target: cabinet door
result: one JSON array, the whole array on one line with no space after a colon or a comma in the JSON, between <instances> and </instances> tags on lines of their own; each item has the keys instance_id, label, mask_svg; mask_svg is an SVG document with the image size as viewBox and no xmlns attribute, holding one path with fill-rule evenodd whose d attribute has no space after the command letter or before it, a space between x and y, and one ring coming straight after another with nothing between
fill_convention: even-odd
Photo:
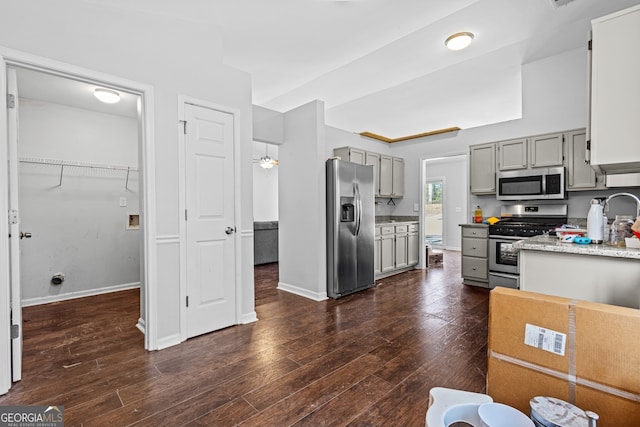
<instances>
[{"instance_id":1,"label":"cabinet door","mask_svg":"<svg viewBox=\"0 0 640 427\"><path fill-rule=\"evenodd\" d=\"M418 233L408 233L408 264L409 266L418 264L419 258L419 253L420 247L419 242L420 242Z\"/></svg>"},{"instance_id":2,"label":"cabinet door","mask_svg":"<svg viewBox=\"0 0 640 427\"><path fill-rule=\"evenodd\" d=\"M567 177L567 190L574 190L597 189L597 178L595 170L586 162L586 132L584 129L567 133L565 138L568 148Z\"/></svg>"},{"instance_id":3,"label":"cabinet door","mask_svg":"<svg viewBox=\"0 0 640 427\"><path fill-rule=\"evenodd\" d=\"M401 158L395 158L395 156L392 160L392 196L397 197L402 197L404 190L404 160Z\"/></svg>"},{"instance_id":4,"label":"cabinet door","mask_svg":"<svg viewBox=\"0 0 640 427\"><path fill-rule=\"evenodd\" d=\"M496 158L495 151L495 143L469 146L469 166L470 192L473 194L495 194L496 190L495 163Z\"/></svg>"},{"instance_id":5,"label":"cabinet door","mask_svg":"<svg viewBox=\"0 0 640 427\"><path fill-rule=\"evenodd\" d=\"M380 155L376 153L366 152L365 155L365 164L373 166L374 176L374 195L379 197L380 193L380 182L379 178L380 172Z\"/></svg>"},{"instance_id":6,"label":"cabinet door","mask_svg":"<svg viewBox=\"0 0 640 427\"><path fill-rule=\"evenodd\" d=\"M640 50L637 45L640 38L640 5L594 20L592 25L591 110L590 136L591 144L591 164L621 173L640 171L640 95Z\"/></svg>"},{"instance_id":7,"label":"cabinet door","mask_svg":"<svg viewBox=\"0 0 640 427\"><path fill-rule=\"evenodd\" d=\"M365 163L365 151L351 147L349 150L349 161L355 163L364 165Z\"/></svg>"},{"instance_id":8,"label":"cabinet door","mask_svg":"<svg viewBox=\"0 0 640 427\"><path fill-rule=\"evenodd\" d=\"M499 168L502 171L507 170L524 169L528 167L527 154L528 139L524 138L524 139L511 140L498 142Z\"/></svg>"},{"instance_id":9,"label":"cabinet door","mask_svg":"<svg viewBox=\"0 0 640 427\"><path fill-rule=\"evenodd\" d=\"M378 275L378 274L382 273L381 254L381 238L380 236L376 236L374 242L374 275Z\"/></svg>"},{"instance_id":10,"label":"cabinet door","mask_svg":"<svg viewBox=\"0 0 640 427\"><path fill-rule=\"evenodd\" d=\"M393 172L392 174L393 164L393 159L391 156L381 155L380 160L379 191L380 196L387 197L391 197L393 188L392 186Z\"/></svg>"},{"instance_id":11,"label":"cabinet door","mask_svg":"<svg viewBox=\"0 0 640 427\"><path fill-rule=\"evenodd\" d=\"M407 267L408 263L408 253L407 249L408 239L408 234L395 235L395 267L398 269L402 268Z\"/></svg>"},{"instance_id":12,"label":"cabinet door","mask_svg":"<svg viewBox=\"0 0 640 427\"><path fill-rule=\"evenodd\" d=\"M382 235L380 239L381 239L381 248L380 252L381 268L381 272L384 273L395 269L395 240L394 235Z\"/></svg>"},{"instance_id":13,"label":"cabinet door","mask_svg":"<svg viewBox=\"0 0 640 427\"><path fill-rule=\"evenodd\" d=\"M563 136L562 132L557 134L552 134L536 136L531 138L529 143L530 165L532 167L542 167L563 166L564 157L563 142Z\"/></svg>"}]
</instances>

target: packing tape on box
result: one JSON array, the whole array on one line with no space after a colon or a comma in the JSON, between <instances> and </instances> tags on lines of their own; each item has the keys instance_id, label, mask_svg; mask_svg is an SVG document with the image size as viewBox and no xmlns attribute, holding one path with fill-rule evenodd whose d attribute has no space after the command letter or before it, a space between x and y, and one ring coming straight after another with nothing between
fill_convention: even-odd
<instances>
[{"instance_id":1,"label":"packing tape on box","mask_svg":"<svg viewBox=\"0 0 640 427\"><path fill-rule=\"evenodd\" d=\"M528 362L490 350L488 356L501 361L525 368L567 381L570 389L573 388L573 402L569 403L575 403L575 389L577 385L583 386L632 401L640 403L640 394L633 393L622 390L584 379L575 377L575 367L574 374L565 373L541 366Z\"/></svg>"},{"instance_id":2,"label":"packing tape on box","mask_svg":"<svg viewBox=\"0 0 640 427\"><path fill-rule=\"evenodd\" d=\"M576 400L576 384L575 380L577 376L576 361L577 346L576 343L576 308L577 300L574 299L569 302L568 323L568 363L569 361L568 372L569 378L573 378L574 381L568 381L568 390L569 402L575 404Z\"/></svg>"}]
</instances>

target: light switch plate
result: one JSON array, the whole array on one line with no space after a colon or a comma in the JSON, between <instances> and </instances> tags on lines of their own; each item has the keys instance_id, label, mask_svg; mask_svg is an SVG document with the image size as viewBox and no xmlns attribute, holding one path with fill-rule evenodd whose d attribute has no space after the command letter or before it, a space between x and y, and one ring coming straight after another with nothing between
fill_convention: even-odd
<instances>
[{"instance_id":1,"label":"light switch plate","mask_svg":"<svg viewBox=\"0 0 640 427\"><path fill-rule=\"evenodd\" d=\"M127 198L125 197L120 197L119 204L120 207L126 207L127 205Z\"/></svg>"},{"instance_id":2,"label":"light switch plate","mask_svg":"<svg viewBox=\"0 0 640 427\"><path fill-rule=\"evenodd\" d=\"M419 204L417 203L415 203L413 208L414 212L419 212Z\"/></svg>"}]
</instances>

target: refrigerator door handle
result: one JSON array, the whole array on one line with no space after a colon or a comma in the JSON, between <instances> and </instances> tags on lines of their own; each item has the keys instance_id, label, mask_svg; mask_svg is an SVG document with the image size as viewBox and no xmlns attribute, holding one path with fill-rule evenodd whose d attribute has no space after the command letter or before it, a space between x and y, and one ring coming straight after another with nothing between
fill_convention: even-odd
<instances>
[{"instance_id":1,"label":"refrigerator door handle","mask_svg":"<svg viewBox=\"0 0 640 427\"><path fill-rule=\"evenodd\" d=\"M358 236L359 234L361 223L361 203L359 189L358 184L356 181L354 184L354 190L356 214L356 221L355 236Z\"/></svg>"}]
</instances>

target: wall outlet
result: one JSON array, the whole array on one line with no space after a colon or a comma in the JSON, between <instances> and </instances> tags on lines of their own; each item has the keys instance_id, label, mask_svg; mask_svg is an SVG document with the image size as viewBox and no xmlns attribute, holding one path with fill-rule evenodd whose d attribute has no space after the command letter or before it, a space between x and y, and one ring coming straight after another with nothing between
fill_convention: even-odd
<instances>
[{"instance_id":1,"label":"wall outlet","mask_svg":"<svg viewBox=\"0 0 640 427\"><path fill-rule=\"evenodd\" d=\"M120 197L119 202L119 206L122 207L126 207L127 205L127 198L125 197Z\"/></svg>"},{"instance_id":2,"label":"wall outlet","mask_svg":"<svg viewBox=\"0 0 640 427\"><path fill-rule=\"evenodd\" d=\"M417 203L415 203L413 209L414 212L419 212L419 204Z\"/></svg>"},{"instance_id":3,"label":"wall outlet","mask_svg":"<svg viewBox=\"0 0 640 427\"><path fill-rule=\"evenodd\" d=\"M455 212L459 213L462 212L462 208L460 207L455 207Z\"/></svg>"}]
</instances>

